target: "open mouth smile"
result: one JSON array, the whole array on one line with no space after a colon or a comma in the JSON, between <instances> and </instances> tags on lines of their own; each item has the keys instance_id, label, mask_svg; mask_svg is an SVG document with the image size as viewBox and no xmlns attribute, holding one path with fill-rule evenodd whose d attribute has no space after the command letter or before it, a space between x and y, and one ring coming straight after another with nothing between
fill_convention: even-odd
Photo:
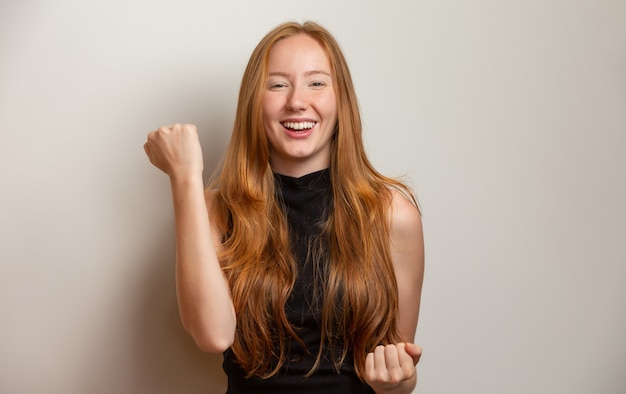
<instances>
[{"instance_id":1,"label":"open mouth smile","mask_svg":"<svg viewBox=\"0 0 626 394\"><path fill-rule=\"evenodd\" d=\"M285 128L289 130L296 131L306 131L311 129L318 123L316 122L309 121L301 122L293 122L287 121L289 122L281 122L281 125Z\"/></svg>"}]
</instances>

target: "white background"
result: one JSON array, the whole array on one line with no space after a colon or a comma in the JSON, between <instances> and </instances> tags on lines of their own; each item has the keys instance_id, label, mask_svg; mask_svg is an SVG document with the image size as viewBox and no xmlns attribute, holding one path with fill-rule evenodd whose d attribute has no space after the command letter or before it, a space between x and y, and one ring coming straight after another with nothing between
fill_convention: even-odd
<instances>
[{"instance_id":1,"label":"white background","mask_svg":"<svg viewBox=\"0 0 626 394\"><path fill-rule=\"evenodd\" d=\"M1 0L0 13L0 393L219 393L225 388L220 355L207 355L196 349L178 321L173 278L173 223L168 180L146 160L142 147L146 134L160 125L186 121L199 125L208 177L223 152L230 133L241 75L253 47L266 32L282 21L313 19L325 25L339 40L351 66L364 118L367 149L374 164L388 176L406 175L416 189L424 212L427 268L417 340L424 348L417 393L625 393L626 385L626 3L622 0L567 0L309 1L163 1Z\"/></svg>"}]
</instances>

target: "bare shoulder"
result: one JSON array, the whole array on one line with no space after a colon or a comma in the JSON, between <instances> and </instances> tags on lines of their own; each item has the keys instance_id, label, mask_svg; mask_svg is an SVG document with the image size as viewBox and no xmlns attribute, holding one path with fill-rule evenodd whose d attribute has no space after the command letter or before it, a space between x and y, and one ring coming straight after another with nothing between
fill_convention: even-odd
<instances>
[{"instance_id":1,"label":"bare shoulder","mask_svg":"<svg viewBox=\"0 0 626 394\"><path fill-rule=\"evenodd\" d=\"M420 242L423 237L421 214L416 205L398 190L391 189L392 198L390 208L390 232L392 243L392 247L401 245L406 242L413 243Z\"/></svg>"}]
</instances>

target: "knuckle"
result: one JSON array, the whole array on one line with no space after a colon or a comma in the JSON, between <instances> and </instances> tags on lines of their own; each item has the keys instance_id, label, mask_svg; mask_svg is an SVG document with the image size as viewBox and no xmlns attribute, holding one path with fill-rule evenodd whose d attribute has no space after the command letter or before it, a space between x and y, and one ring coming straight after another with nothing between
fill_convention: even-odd
<instances>
[{"instance_id":1,"label":"knuckle","mask_svg":"<svg viewBox=\"0 0 626 394\"><path fill-rule=\"evenodd\" d=\"M186 124L177 124L173 130L179 135L183 136L187 136L191 135L192 136L198 134L194 125Z\"/></svg>"},{"instance_id":2,"label":"knuckle","mask_svg":"<svg viewBox=\"0 0 626 394\"><path fill-rule=\"evenodd\" d=\"M404 378L407 379L414 375L415 368L413 367L404 367L402 371Z\"/></svg>"},{"instance_id":3,"label":"knuckle","mask_svg":"<svg viewBox=\"0 0 626 394\"><path fill-rule=\"evenodd\" d=\"M388 383L396 384L400 382L404 379L404 371L398 367L396 367L390 369L388 375Z\"/></svg>"},{"instance_id":4,"label":"knuckle","mask_svg":"<svg viewBox=\"0 0 626 394\"><path fill-rule=\"evenodd\" d=\"M382 372L378 372L375 376L375 381L379 383L384 383L388 381L389 380L389 376L385 373L381 371Z\"/></svg>"},{"instance_id":5,"label":"knuckle","mask_svg":"<svg viewBox=\"0 0 626 394\"><path fill-rule=\"evenodd\" d=\"M385 352L388 354L396 354L397 352L397 348L395 344L389 344L385 346Z\"/></svg>"},{"instance_id":6,"label":"knuckle","mask_svg":"<svg viewBox=\"0 0 626 394\"><path fill-rule=\"evenodd\" d=\"M395 385L401 382L402 380L402 376L398 374L394 373L392 374L390 374L387 383L394 385Z\"/></svg>"}]
</instances>

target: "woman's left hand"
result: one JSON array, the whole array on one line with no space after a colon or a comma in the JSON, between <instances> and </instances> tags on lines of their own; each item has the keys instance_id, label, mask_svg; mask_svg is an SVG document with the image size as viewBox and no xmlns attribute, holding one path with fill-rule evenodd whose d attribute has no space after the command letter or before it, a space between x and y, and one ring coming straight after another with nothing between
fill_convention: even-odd
<instances>
[{"instance_id":1,"label":"woman's left hand","mask_svg":"<svg viewBox=\"0 0 626 394\"><path fill-rule=\"evenodd\" d=\"M409 343L399 343L383 346L377 346L375 350L367 355L365 366L365 380L374 390L377 394L389 393L400 394L411 393L416 385L417 377L416 365L420 358L422 353L421 347L417 345Z\"/></svg>"}]
</instances>

